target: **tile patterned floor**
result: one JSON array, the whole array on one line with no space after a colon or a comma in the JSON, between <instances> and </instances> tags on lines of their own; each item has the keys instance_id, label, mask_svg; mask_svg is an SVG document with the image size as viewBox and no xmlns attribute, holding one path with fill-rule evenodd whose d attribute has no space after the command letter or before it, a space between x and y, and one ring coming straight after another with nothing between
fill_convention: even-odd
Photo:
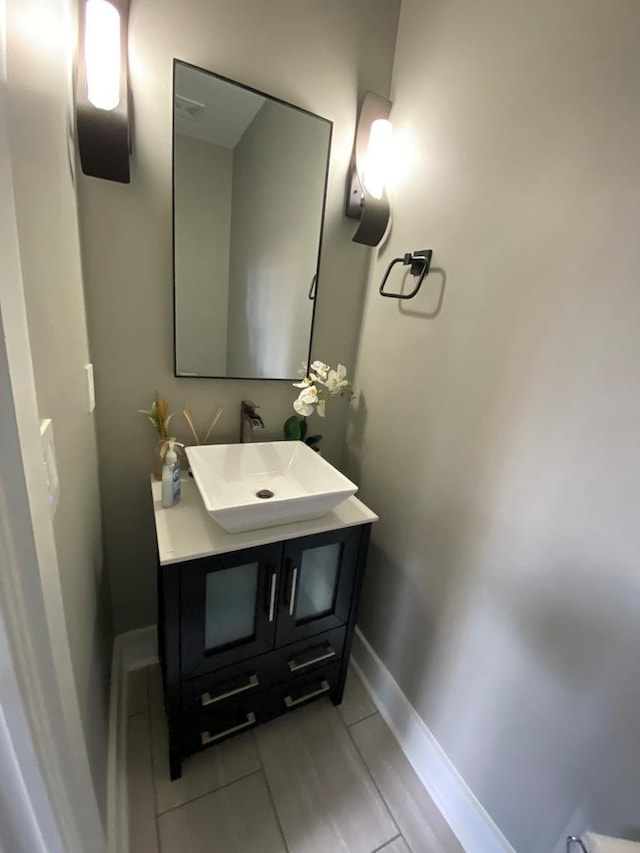
<instances>
[{"instance_id":1,"label":"tile patterned floor","mask_svg":"<svg viewBox=\"0 0 640 853\"><path fill-rule=\"evenodd\" d=\"M129 679L127 762L130 853L462 853L462 849L409 764L353 671L349 671L343 704L337 709L327 700L320 700L185 761L182 779L171 784L168 768L166 723L163 710L160 671L157 666L131 672Z\"/></svg>"}]
</instances>

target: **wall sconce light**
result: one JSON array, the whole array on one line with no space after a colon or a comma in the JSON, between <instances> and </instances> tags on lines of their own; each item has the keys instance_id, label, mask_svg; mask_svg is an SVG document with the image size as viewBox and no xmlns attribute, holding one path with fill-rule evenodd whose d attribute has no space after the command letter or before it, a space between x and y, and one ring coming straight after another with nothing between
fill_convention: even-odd
<instances>
[{"instance_id":1,"label":"wall sconce light","mask_svg":"<svg viewBox=\"0 0 640 853\"><path fill-rule=\"evenodd\" d=\"M80 7L80 39L76 93L76 112L77 140L82 171L87 175L123 183L130 183L129 155L130 151L127 42L129 0L82 0Z\"/></svg>"},{"instance_id":2,"label":"wall sconce light","mask_svg":"<svg viewBox=\"0 0 640 853\"><path fill-rule=\"evenodd\" d=\"M392 126L388 118L392 104L390 100L369 92L364 97L358 120L345 211L347 217L360 220L358 228L352 239L356 242L375 247L383 237L389 220L390 210L385 188L390 162Z\"/></svg>"}]
</instances>

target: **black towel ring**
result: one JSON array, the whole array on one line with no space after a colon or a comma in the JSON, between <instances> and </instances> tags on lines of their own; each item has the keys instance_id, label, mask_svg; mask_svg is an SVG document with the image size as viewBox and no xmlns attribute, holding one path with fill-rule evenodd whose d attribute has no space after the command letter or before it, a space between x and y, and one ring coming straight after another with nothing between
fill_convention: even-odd
<instances>
[{"instance_id":1,"label":"black towel ring","mask_svg":"<svg viewBox=\"0 0 640 853\"><path fill-rule=\"evenodd\" d=\"M412 253L407 253L402 257L395 258L390 263L386 271L379 289L380 295L384 297L401 299L406 300L414 298L419 291L425 278L429 272L433 252L430 248L423 250L417 250ZM419 276L418 280L414 288L408 293L389 293L384 290L387 281L394 266L399 263L406 265L410 265L410 273L414 276Z\"/></svg>"}]
</instances>

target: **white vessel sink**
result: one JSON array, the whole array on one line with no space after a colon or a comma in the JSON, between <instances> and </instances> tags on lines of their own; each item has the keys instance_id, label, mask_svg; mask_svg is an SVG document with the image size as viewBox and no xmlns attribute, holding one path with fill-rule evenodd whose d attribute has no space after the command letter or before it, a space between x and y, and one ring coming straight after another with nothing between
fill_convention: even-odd
<instances>
[{"instance_id":1,"label":"white vessel sink","mask_svg":"<svg viewBox=\"0 0 640 853\"><path fill-rule=\"evenodd\" d=\"M317 518L325 514L357 491L357 487L302 441L278 441L257 443L195 446L185 448L193 475L207 512L225 530L232 533L251 530Z\"/></svg>"}]
</instances>

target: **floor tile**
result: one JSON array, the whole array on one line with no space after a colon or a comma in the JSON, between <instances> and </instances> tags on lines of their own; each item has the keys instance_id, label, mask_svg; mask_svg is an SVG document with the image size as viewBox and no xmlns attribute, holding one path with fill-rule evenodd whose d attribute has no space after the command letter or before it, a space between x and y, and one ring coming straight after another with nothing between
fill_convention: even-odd
<instances>
[{"instance_id":1,"label":"floor tile","mask_svg":"<svg viewBox=\"0 0 640 853\"><path fill-rule=\"evenodd\" d=\"M349 726L375 713L376 709L368 695L359 677L353 667L349 666L342 703L337 707L345 724Z\"/></svg>"},{"instance_id":2,"label":"floor tile","mask_svg":"<svg viewBox=\"0 0 640 853\"><path fill-rule=\"evenodd\" d=\"M395 839L374 853L412 853L402 837L400 837Z\"/></svg>"},{"instance_id":3,"label":"floor tile","mask_svg":"<svg viewBox=\"0 0 640 853\"><path fill-rule=\"evenodd\" d=\"M128 675L127 690L127 712L129 716L148 710L147 691L147 668L140 668L129 671Z\"/></svg>"},{"instance_id":4,"label":"floor tile","mask_svg":"<svg viewBox=\"0 0 640 853\"><path fill-rule=\"evenodd\" d=\"M271 802L263 774L259 772L161 815L158 819L162 853L287 853Z\"/></svg>"},{"instance_id":5,"label":"floor tile","mask_svg":"<svg viewBox=\"0 0 640 853\"><path fill-rule=\"evenodd\" d=\"M151 749L148 713L144 712L129 717L127 724L127 781L128 803L129 849L138 853L158 853L158 844L155 811L151 756Z\"/></svg>"},{"instance_id":6,"label":"floor tile","mask_svg":"<svg viewBox=\"0 0 640 853\"><path fill-rule=\"evenodd\" d=\"M370 853L398 835L398 830L350 738L337 711L328 700L320 700L258 728L255 733L266 777L290 853Z\"/></svg>"},{"instance_id":7,"label":"floor tile","mask_svg":"<svg viewBox=\"0 0 640 853\"><path fill-rule=\"evenodd\" d=\"M167 725L164 711L160 670L158 666L149 668L148 679L151 725L153 762L156 797L156 809L159 814L253 773L261 767L253 733L249 732L230 739L212 748L188 758L183 765L181 779L171 782L169 774Z\"/></svg>"},{"instance_id":8,"label":"floor tile","mask_svg":"<svg viewBox=\"0 0 640 853\"><path fill-rule=\"evenodd\" d=\"M378 714L352 726L350 732L412 853L463 853L462 848L446 823L383 720Z\"/></svg>"}]
</instances>

